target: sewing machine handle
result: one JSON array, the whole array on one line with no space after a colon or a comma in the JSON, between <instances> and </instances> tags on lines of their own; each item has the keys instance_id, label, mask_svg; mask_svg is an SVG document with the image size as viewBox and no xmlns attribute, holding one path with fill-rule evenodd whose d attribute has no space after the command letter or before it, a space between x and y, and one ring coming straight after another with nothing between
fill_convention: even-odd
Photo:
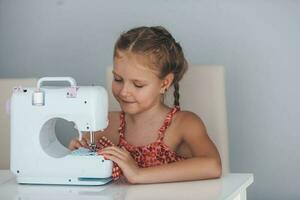
<instances>
[{"instance_id":1,"label":"sewing machine handle","mask_svg":"<svg viewBox=\"0 0 300 200\"><path fill-rule=\"evenodd\" d=\"M72 87L76 87L77 85L76 80L71 77L42 77L44 78L40 78L37 83L37 89L39 90L42 85L43 82L53 82L62 81L69 82L71 86Z\"/></svg>"}]
</instances>

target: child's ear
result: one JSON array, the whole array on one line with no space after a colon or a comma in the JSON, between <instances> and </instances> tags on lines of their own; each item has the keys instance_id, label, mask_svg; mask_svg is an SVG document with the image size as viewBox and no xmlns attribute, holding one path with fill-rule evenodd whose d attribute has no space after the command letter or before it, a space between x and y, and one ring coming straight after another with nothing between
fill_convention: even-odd
<instances>
[{"instance_id":1,"label":"child's ear","mask_svg":"<svg viewBox=\"0 0 300 200\"><path fill-rule=\"evenodd\" d=\"M161 88L161 92L162 94L166 92L169 88L173 82L174 78L174 74L172 73L170 73L166 75L162 81Z\"/></svg>"}]
</instances>

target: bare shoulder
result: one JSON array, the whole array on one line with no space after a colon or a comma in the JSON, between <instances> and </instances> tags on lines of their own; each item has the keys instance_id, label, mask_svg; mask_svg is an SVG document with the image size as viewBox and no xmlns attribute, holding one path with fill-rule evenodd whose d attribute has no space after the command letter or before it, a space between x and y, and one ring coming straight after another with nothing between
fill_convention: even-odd
<instances>
[{"instance_id":1,"label":"bare shoulder","mask_svg":"<svg viewBox=\"0 0 300 200\"><path fill-rule=\"evenodd\" d=\"M218 151L216 147L208 135L207 132L206 128L201 118L196 114L192 112L186 111L181 111L176 114L178 122L175 124L178 126L178 130L183 140L184 144L185 144L189 147L191 151L193 156L211 156L217 159L218 160L220 160L220 157Z\"/></svg>"},{"instance_id":2,"label":"bare shoulder","mask_svg":"<svg viewBox=\"0 0 300 200\"><path fill-rule=\"evenodd\" d=\"M206 128L202 120L198 115L193 112L189 111L180 111L174 116L176 116L174 120L176 124L176 129L177 127L179 131L183 133L187 132L192 133L190 132L195 132L199 134L206 134Z\"/></svg>"}]
</instances>

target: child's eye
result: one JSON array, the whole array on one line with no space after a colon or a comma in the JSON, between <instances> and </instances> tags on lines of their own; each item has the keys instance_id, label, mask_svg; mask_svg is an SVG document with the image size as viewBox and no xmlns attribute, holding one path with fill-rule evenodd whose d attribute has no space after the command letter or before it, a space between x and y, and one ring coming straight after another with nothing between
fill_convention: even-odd
<instances>
[{"instance_id":1,"label":"child's eye","mask_svg":"<svg viewBox=\"0 0 300 200\"><path fill-rule=\"evenodd\" d=\"M121 82L123 80L121 79L114 78L114 81L117 82Z\"/></svg>"},{"instance_id":2,"label":"child's eye","mask_svg":"<svg viewBox=\"0 0 300 200\"><path fill-rule=\"evenodd\" d=\"M140 88L145 87L142 85L134 85L135 87Z\"/></svg>"},{"instance_id":3,"label":"child's eye","mask_svg":"<svg viewBox=\"0 0 300 200\"><path fill-rule=\"evenodd\" d=\"M134 84L135 86L135 87L139 88L143 88L145 86L143 85Z\"/></svg>"}]
</instances>

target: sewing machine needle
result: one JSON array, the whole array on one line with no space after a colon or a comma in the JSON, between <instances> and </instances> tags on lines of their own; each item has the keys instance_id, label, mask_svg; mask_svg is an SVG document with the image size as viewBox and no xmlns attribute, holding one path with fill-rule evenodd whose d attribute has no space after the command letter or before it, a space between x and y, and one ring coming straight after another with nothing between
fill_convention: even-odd
<instances>
[{"instance_id":1,"label":"sewing machine needle","mask_svg":"<svg viewBox=\"0 0 300 200\"><path fill-rule=\"evenodd\" d=\"M96 150L95 137L94 132L90 131L90 142L89 146L91 150L91 151L95 152Z\"/></svg>"}]
</instances>

